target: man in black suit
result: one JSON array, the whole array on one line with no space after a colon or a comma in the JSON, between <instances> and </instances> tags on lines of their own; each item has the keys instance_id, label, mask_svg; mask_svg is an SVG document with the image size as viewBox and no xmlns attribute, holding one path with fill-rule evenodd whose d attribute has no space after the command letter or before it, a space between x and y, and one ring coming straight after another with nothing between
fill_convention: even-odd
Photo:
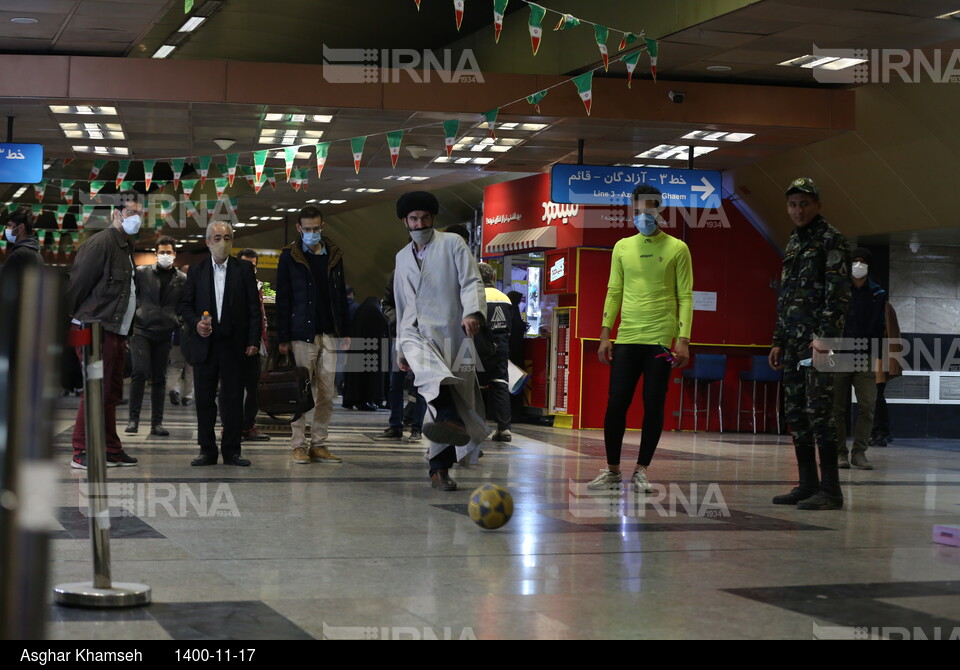
<instances>
[{"instance_id":1,"label":"man in black suit","mask_svg":"<svg viewBox=\"0 0 960 670\"><path fill-rule=\"evenodd\" d=\"M211 253L211 260L196 263L190 268L179 312L185 323L186 343L185 357L194 366L195 398L198 421L198 442L202 453L191 462L193 466L214 465L218 459L215 432L217 414L216 393L220 383L220 413L223 423L222 441L220 447L224 464L248 467L250 460L241 457L241 437L243 410L242 358L257 355L261 328L261 317L256 280L251 264L242 262L230 256L233 236L232 226L225 222L213 222L207 228L206 243Z\"/></svg>"}]
</instances>

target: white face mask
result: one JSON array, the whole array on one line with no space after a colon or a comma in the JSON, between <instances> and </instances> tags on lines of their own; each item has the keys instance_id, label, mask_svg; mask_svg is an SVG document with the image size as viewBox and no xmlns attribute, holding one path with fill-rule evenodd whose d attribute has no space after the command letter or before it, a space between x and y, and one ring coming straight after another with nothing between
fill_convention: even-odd
<instances>
[{"instance_id":1,"label":"white face mask","mask_svg":"<svg viewBox=\"0 0 960 670\"><path fill-rule=\"evenodd\" d=\"M15 244L17 239L13 232L14 228L5 228L5 234L8 244Z\"/></svg>"},{"instance_id":2,"label":"white face mask","mask_svg":"<svg viewBox=\"0 0 960 670\"><path fill-rule=\"evenodd\" d=\"M173 265L174 261L174 257L171 255L158 255L157 260L161 268L168 269Z\"/></svg>"},{"instance_id":3,"label":"white face mask","mask_svg":"<svg viewBox=\"0 0 960 670\"><path fill-rule=\"evenodd\" d=\"M232 242L222 241L221 242L211 243L208 245L212 255L217 262L223 262L229 255L232 248Z\"/></svg>"},{"instance_id":4,"label":"white face mask","mask_svg":"<svg viewBox=\"0 0 960 670\"><path fill-rule=\"evenodd\" d=\"M852 268L851 272L853 277L857 279L861 279L867 276L869 266L865 263L859 262L855 262L852 264Z\"/></svg>"},{"instance_id":5,"label":"white face mask","mask_svg":"<svg viewBox=\"0 0 960 670\"><path fill-rule=\"evenodd\" d=\"M417 230L412 230L408 231L415 244L419 247L423 247L431 241L435 230L432 228L425 228Z\"/></svg>"},{"instance_id":6,"label":"white face mask","mask_svg":"<svg viewBox=\"0 0 960 670\"><path fill-rule=\"evenodd\" d=\"M125 233L131 236L137 234L141 225L141 219L139 215L135 215L124 218L122 222L122 227Z\"/></svg>"}]
</instances>

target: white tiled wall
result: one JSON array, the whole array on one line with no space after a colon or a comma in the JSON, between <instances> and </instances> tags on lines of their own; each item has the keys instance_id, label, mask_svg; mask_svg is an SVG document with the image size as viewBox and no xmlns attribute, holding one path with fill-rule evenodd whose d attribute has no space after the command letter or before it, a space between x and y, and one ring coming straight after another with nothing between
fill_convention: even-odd
<instances>
[{"instance_id":1,"label":"white tiled wall","mask_svg":"<svg viewBox=\"0 0 960 670\"><path fill-rule=\"evenodd\" d=\"M934 246L923 246L916 252L912 252L908 245L895 245L890 247L890 302L897 312L901 332L949 334L960 334L960 247Z\"/></svg>"}]
</instances>

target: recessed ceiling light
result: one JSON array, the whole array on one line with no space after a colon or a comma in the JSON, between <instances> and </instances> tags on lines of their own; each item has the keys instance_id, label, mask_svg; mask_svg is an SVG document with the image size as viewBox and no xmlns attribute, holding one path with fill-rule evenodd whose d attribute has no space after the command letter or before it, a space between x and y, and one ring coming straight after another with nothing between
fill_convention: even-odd
<instances>
[{"instance_id":1,"label":"recessed ceiling light","mask_svg":"<svg viewBox=\"0 0 960 670\"><path fill-rule=\"evenodd\" d=\"M34 24L38 23L38 19L33 18L29 17L15 17L10 19L11 22L17 24Z\"/></svg>"},{"instance_id":2,"label":"recessed ceiling light","mask_svg":"<svg viewBox=\"0 0 960 670\"><path fill-rule=\"evenodd\" d=\"M187 20L180 28L177 32L191 32L197 29L206 19L206 17L195 16Z\"/></svg>"},{"instance_id":3,"label":"recessed ceiling light","mask_svg":"<svg viewBox=\"0 0 960 670\"><path fill-rule=\"evenodd\" d=\"M175 49L177 47L170 45L162 45L152 56L152 58L161 59L168 57Z\"/></svg>"},{"instance_id":4,"label":"recessed ceiling light","mask_svg":"<svg viewBox=\"0 0 960 670\"><path fill-rule=\"evenodd\" d=\"M665 145L660 145L652 149L636 155L635 158L652 158L662 160L688 160L689 147L685 146ZM714 151L719 147L694 146L694 157L696 157Z\"/></svg>"}]
</instances>

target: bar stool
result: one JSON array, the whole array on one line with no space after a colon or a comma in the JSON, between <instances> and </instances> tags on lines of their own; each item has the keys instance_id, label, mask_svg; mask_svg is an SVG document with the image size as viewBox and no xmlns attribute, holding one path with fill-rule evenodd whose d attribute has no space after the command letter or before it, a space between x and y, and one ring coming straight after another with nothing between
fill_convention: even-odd
<instances>
[{"instance_id":1,"label":"bar stool","mask_svg":"<svg viewBox=\"0 0 960 670\"><path fill-rule=\"evenodd\" d=\"M692 412L694 416L694 432L697 432L698 418L699 413L706 412L706 428L709 432L710 410L710 385L714 382L720 382L718 407L720 432L723 432L722 408L723 382L726 372L727 356L720 354L699 354L694 357L693 367L683 371L681 375L680 402L678 430L682 428L683 412ZM683 410L683 399L685 382L692 379L694 383L694 406L692 410ZM707 404L706 409L699 409L699 382L707 384Z\"/></svg>"},{"instance_id":2,"label":"bar stool","mask_svg":"<svg viewBox=\"0 0 960 670\"><path fill-rule=\"evenodd\" d=\"M767 355L753 356L752 369L740 372L738 387L737 429L739 433L741 418L743 413L751 414L754 435L757 431L757 422L756 418L757 410L756 396L757 384L762 384L763 398L763 431L766 432L767 416L767 389L769 384L775 384L776 417L777 425L777 434L781 434L780 401L780 390L782 385L783 371L770 368ZM751 409L741 410L742 396L741 389L744 381L752 382L751 403Z\"/></svg>"}]
</instances>

